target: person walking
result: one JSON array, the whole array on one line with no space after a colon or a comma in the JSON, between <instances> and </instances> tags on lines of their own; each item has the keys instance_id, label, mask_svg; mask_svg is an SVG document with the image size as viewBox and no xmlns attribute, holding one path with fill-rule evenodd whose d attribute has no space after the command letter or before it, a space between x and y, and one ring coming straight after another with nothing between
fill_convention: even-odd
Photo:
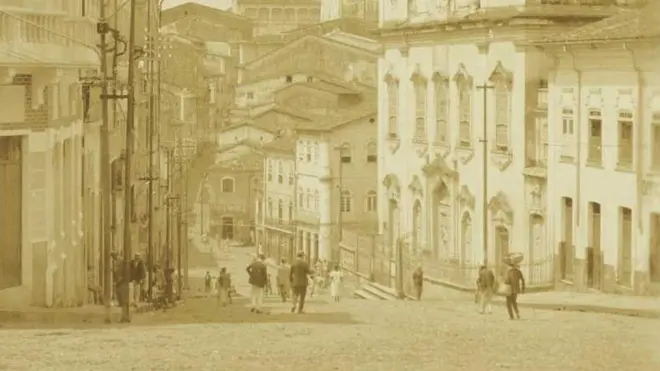
<instances>
[{"instance_id":1,"label":"person walking","mask_svg":"<svg viewBox=\"0 0 660 371\"><path fill-rule=\"evenodd\" d=\"M412 277L415 290L416 299L420 302L423 289L424 274L422 265L421 264L417 266L417 267L413 273L413 277Z\"/></svg>"},{"instance_id":2,"label":"person walking","mask_svg":"<svg viewBox=\"0 0 660 371\"><path fill-rule=\"evenodd\" d=\"M479 275L477 281L477 289L478 297L480 305L480 313L482 314L486 313L491 314L492 310L491 305L492 297L496 289L495 286L495 278L494 274L491 269L487 268L484 264L479 269Z\"/></svg>"},{"instance_id":3,"label":"person walking","mask_svg":"<svg viewBox=\"0 0 660 371\"><path fill-rule=\"evenodd\" d=\"M520 319L519 309L517 303L517 298L519 294L524 294L525 290L525 282L523 274L518 265L514 263L509 263L509 268L506 273L505 280L505 284L509 286L510 290L507 294L506 299L507 310L511 320Z\"/></svg>"},{"instance_id":4,"label":"person walking","mask_svg":"<svg viewBox=\"0 0 660 371\"><path fill-rule=\"evenodd\" d=\"M231 286L231 279L230 274L228 274L225 267L222 267L217 278L217 301L218 305L225 307L229 299L229 290Z\"/></svg>"},{"instance_id":5,"label":"person walking","mask_svg":"<svg viewBox=\"0 0 660 371\"><path fill-rule=\"evenodd\" d=\"M256 259L248 266L246 270L249 276L249 284L252 285L251 294L252 305L251 312L261 313L264 297L264 289L267 283L268 278L267 267L264 262L265 258L262 254Z\"/></svg>"},{"instance_id":6,"label":"person walking","mask_svg":"<svg viewBox=\"0 0 660 371\"><path fill-rule=\"evenodd\" d=\"M212 279L211 275L209 271L207 271L205 277L205 291L206 295L209 295L211 293L212 287Z\"/></svg>"},{"instance_id":7,"label":"person walking","mask_svg":"<svg viewBox=\"0 0 660 371\"><path fill-rule=\"evenodd\" d=\"M282 259L280 265L278 269L277 282L279 294L282 300L282 302L286 302L288 298L290 287L289 277L290 275L290 267L285 259Z\"/></svg>"},{"instance_id":8,"label":"person walking","mask_svg":"<svg viewBox=\"0 0 660 371\"><path fill-rule=\"evenodd\" d=\"M330 286L331 295L336 303L340 301L341 285L343 274L340 270L339 266L337 264L329 274Z\"/></svg>"},{"instance_id":9,"label":"person walking","mask_svg":"<svg viewBox=\"0 0 660 371\"><path fill-rule=\"evenodd\" d=\"M296 305L298 313L303 313L305 298L311 270L308 262L304 260L304 253L298 252L296 261L291 265L289 278L292 289L292 307L291 311L293 314L296 310Z\"/></svg>"},{"instance_id":10,"label":"person walking","mask_svg":"<svg viewBox=\"0 0 660 371\"><path fill-rule=\"evenodd\" d=\"M130 289L131 303L133 306L137 306L137 303L141 301L143 292L145 288L146 270L145 265L141 257L141 253L135 253L132 262L131 260L130 279Z\"/></svg>"}]
</instances>

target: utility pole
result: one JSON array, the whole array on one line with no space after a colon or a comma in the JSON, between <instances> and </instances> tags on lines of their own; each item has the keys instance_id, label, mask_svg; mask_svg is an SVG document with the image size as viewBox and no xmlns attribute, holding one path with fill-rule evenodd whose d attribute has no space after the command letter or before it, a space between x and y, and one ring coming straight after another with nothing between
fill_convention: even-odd
<instances>
[{"instance_id":1,"label":"utility pole","mask_svg":"<svg viewBox=\"0 0 660 371\"><path fill-rule=\"evenodd\" d=\"M169 147L167 150L167 192L165 200L166 204L166 228L165 259L166 295L169 302L172 302L172 288L171 256L171 245L172 241L171 237L172 233L171 226L171 203L174 198L171 196L172 189L173 169L174 171L173 160L173 155L172 151Z\"/></svg>"},{"instance_id":2,"label":"utility pole","mask_svg":"<svg viewBox=\"0 0 660 371\"><path fill-rule=\"evenodd\" d=\"M132 211L132 163L135 117L135 91L134 87L135 77L135 56L136 0L130 0L130 15L128 49L128 75L127 88L128 92L126 134L124 177L124 223L123 234L124 256L124 285L128 286L128 280L130 276L132 249L131 219ZM123 304L121 322L130 322L130 301L127 297ZM126 286L124 293L129 293Z\"/></svg>"},{"instance_id":3,"label":"utility pole","mask_svg":"<svg viewBox=\"0 0 660 371\"><path fill-rule=\"evenodd\" d=\"M112 188L110 171L109 148L109 123L107 63L107 40L106 36L109 30L105 17L106 16L105 1L99 0L100 6L99 21L97 25L97 31L100 35L100 52L101 56L100 61L101 87L102 119L102 124L100 130L100 150L101 174L100 174L102 205L102 241L103 263L103 298L105 309L105 323L111 323L111 315L112 286L111 231L111 208ZM117 54L115 49L114 55Z\"/></svg>"},{"instance_id":4,"label":"utility pole","mask_svg":"<svg viewBox=\"0 0 660 371\"><path fill-rule=\"evenodd\" d=\"M343 171L342 150L346 149L347 144L345 143L341 145L334 148L339 152L338 178L339 206L338 210L337 223L338 232L337 233L338 237L337 246L332 247L332 258L334 263L339 264L339 245L343 238L343 209L342 211L343 203Z\"/></svg>"},{"instance_id":5,"label":"utility pole","mask_svg":"<svg viewBox=\"0 0 660 371\"><path fill-rule=\"evenodd\" d=\"M153 222L154 216L153 197L154 189L153 184L156 179L154 177L153 166L154 148L153 150L155 111L156 107L155 103L154 70L154 60L156 56L154 29L154 10L152 6L153 0L147 0L147 11L148 15L147 19L148 55L148 69L149 93L147 134L149 159L148 160L148 197L147 201L148 207L148 244L147 249L148 271L148 300L152 300L153 277L154 267L153 248Z\"/></svg>"},{"instance_id":6,"label":"utility pole","mask_svg":"<svg viewBox=\"0 0 660 371\"><path fill-rule=\"evenodd\" d=\"M488 105L487 107L488 93L488 89L494 89L494 86L486 83L477 86L477 89L483 90L483 116L482 137L481 141L483 144L483 148L482 159L483 163L482 174L482 227L483 243L484 265L488 266L488 195L488 118Z\"/></svg>"}]
</instances>

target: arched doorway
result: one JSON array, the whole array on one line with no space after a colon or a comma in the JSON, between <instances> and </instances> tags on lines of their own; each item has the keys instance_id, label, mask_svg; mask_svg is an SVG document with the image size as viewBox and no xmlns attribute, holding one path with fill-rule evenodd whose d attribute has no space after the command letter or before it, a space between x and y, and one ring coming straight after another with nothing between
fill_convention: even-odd
<instances>
[{"instance_id":1,"label":"arched doorway","mask_svg":"<svg viewBox=\"0 0 660 371\"><path fill-rule=\"evenodd\" d=\"M504 263L504 259L509 253L510 249L509 242L510 240L509 231L506 227L502 226L497 226L495 229L495 260L496 272L498 276L503 275L506 271L506 267Z\"/></svg>"},{"instance_id":2,"label":"arched doorway","mask_svg":"<svg viewBox=\"0 0 660 371\"><path fill-rule=\"evenodd\" d=\"M222 224L222 236L221 236L223 240L230 239L228 240L233 240L235 235L235 228L234 217L232 216L224 216L221 218Z\"/></svg>"},{"instance_id":3,"label":"arched doorway","mask_svg":"<svg viewBox=\"0 0 660 371\"><path fill-rule=\"evenodd\" d=\"M544 264L540 263L545 259L543 243L544 239L544 221L543 217L537 214L530 215L530 233L529 250L530 254L529 258L530 270L528 277L529 282L546 282L547 276L546 278L547 273L543 271Z\"/></svg>"},{"instance_id":4,"label":"arched doorway","mask_svg":"<svg viewBox=\"0 0 660 371\"><path fill-rule=\"evenodd\" d=\"M440 182L440 184L434 189L432 197L433 201L433 213L434 223L433 227L434 243L433 253L435 261L442 261L447 262L451 259L450 242L450 238L449 234L451 221L448 189L444 182Z\"/></svg>"}]
</instances>

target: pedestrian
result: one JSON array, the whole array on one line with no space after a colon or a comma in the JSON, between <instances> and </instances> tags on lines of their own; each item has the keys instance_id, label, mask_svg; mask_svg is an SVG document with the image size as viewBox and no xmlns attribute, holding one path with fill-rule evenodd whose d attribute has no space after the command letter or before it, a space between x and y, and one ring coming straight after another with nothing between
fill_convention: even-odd
<instances>
[{"instance_id":1,"label":"pedestrian","mask_svg":"<svg viewBox=\"0 0 660 371\"><path fill-rule=\"evenodd\" d=\"M208 296L210 294L212 287L212 279L211 275L209 271L207 271L205 277L205 292Z\"/></svg>"},{"instance_id":2,"label":"pedestrian","mask_svg":"<svg viewBox=\"0 0 660 371\"><path fill-rule=\"evenodd\" d=\"M423 289L424 275L423 268L421 264L419 264L413 273L413 278L412 276L414 286L415 288L415 295L417 300L420 301L421 299Z\"/></svg>"},{"instance_id":3,"label":"pedestrian","mask_svg":"<svg viewBox=\"0 0 660 371\"><path fill-rule=\"evenodd\" d=\"M309 278L311 271L309 264L304 258L304 253L298 252L296 261L291 265L289 278L292 289L292 307L291 312L293 313L297 310L298 313L303 313L306 293L307 293L307 287L309 283Z\"/></svg>"},{"instance_id":4,"label":"pedestrian","mask_svg":"<svg viewBox=\"0 0 660 371\"><path fill-rule=\"evenodd\" d=\"M230 298L229 293L231 286L231 279L230 274L228 274L225 267L222 267L217 278L217 304L225 307Z\"/></svg>"},{"instance_id":5,"label":"pedestrian","mask_svg":"<svg viewBox=\"0 0 660 371\"><path fill-rule=\"evenodd\" d=\"M329 273L330 287L331 295L336 303L340 301L341 285L343 274L340 270L339 265L335 265L334 269Z\"/></svg>"},{"instance_id":6,"label":"pedestrian","mask_svg":"<svg viewBox=\"0 0 660 371\"><path fill-rule=\"evenodd\" d=\"M278 271L277 282L279 294L282 300L282 302L286 302L290 289L289 279L290 271L290 267L285 259L282 259Z\"/></svg>"},{"instance_id":7,"label":"pedestrian","mask_svg":"<svg viewBox=\"0 0 660 371\"><path fill-rule=\"evenodd\" d=\"M516 263L509 263L509 267L506 273L505 280L505 284L509 286L509 291L506 297L507 310L511 320L520 319L520 316L517 303L517 298L519 294L524 294L525 288L525 282L523 274Z\"/></svg>"},{"instance_id":8,"label":"pedestrian","mask_svg":"<svg viewBox=\"0 0 660 371\"><path fill-rule=\"evenodd\" d=\"M484 265L479 267L479 275L477 281L477 289L478 297L480 304L480 313L483 314L487 313L490 314L492 313L491 303L493 294L496 290L495 283L495 276L491 269Z\"/></svg>"},{"instance_id":9,"label":"pedestrian","mask_svg":"<svg viewBox=\"0 0 660 371\"><path fill-rule=\"evenodd\" d=\"M252 305L251 312L261 313L264 297L264 289L267 283L268 278L267 267L264 262L265 258L264 255L260 255L259 258L254 260L246 269L249 275L249 283L252 287L251 292Z\"/></svg>"},{"instance_id":10,"label":"pedestrian","mask_svg":"<svg viewBox=\"0 0 660 371\"><path fill-rule=\"evenodd\" d=\"M143 292L145 288L146 270L145 265L141 257L141 255L139 252L134 254L134 258L131 262L130 277L130 291L131 303L133 306L137 306L137 303L141 301Z\"/></svg>"}]
</instances>

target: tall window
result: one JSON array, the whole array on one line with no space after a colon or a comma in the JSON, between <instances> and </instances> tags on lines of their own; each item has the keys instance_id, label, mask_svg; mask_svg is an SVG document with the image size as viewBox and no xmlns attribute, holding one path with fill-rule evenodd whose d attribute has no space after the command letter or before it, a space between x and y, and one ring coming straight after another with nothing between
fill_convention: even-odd
<instances>
[{"instance_id":1,"label":"tall window","mask_svg":"<svg viewBox=\"0 0 660 371\"><path fill-rule=\"evenodd\" d=\"M281 160L278 160L277 163L277 176L278 182L279 184L283 184L284 180L284 171L283 164Z\"/></svg>"},{"instance_id":2,"label":"tall window","mask_svg":"<svg viewBox=\"0 0 660 371\"><path fill-rule=\"evenodd\" d=\"M536 130L538 131L537 138L539 138L537 143L536 148L537 153L536 158L539 164L543 166L547 166L548 146L548 123L547 116L544 116L536 118Z\"/></svg>"},{"instance_id":3,"label":"tall window","mask_svg":"<svg viewBox=\"0 0 660 371\"><path fill-rule=\"evenodd\" d=\"M574 158L574 130L575 114L573 108L566 108L566 107L562 109L562 155L563 157Z\"/></svg>"},{"instance_id":4,"label":"tall window","mask_svg":"<svg viewBox=\"0 0 660 371\"><path fill-rule=\"evenodd\" d=\"M273 173L273 168L272 161L269 159L266 160L267 164L267 179L269 182L272 181L273 177L272 171Z\"/></svg>"},{"instance_id":5,"label":"tall window","mask_svg":"<svg viewBox=\"0 0 660 371\"><path fill-rule=\"evenodd\" d=\"M226 177L228 178L223 178L221 181L221 189L223 193L233 193L235 184L234 183L234 179L232 178Z\"/></svg>"},{"instance_id":6,"label":"tall window","mask_svg":"<svg viewBox=\"0 0 660 371\"><path fill-rule=\"evenodd\" d=\"M305 208L310 211L313 203L313 197L311 189L307 188L305 194Z\"/></svg>"},{"instance_id":7,"label":"tall window","mask_svg":"<svg viewBox=\"0 0 660 371\"><path fill-rule=\"evenodd\" d=\"M305 159L305 145L303 141L297 141L297 156L299 161L304 161Z\"/></svg>"},{"instance_id":8,"label":"tall window","mask_svg":"<svg viewBox=\"0 0 660 371\"><path fill-rule=\"evenodd\" d=\"M304 208L304 197L305 197L303 188L299 188L298 191L298 207L300 208Z\"/></svg>"},{"instance_id":9,"label":"tall window","mask_svg":"<svg viewBox=\"0 0 660 371\"><path fill-rule=\"evenodd\" d=\"M459 109L459 145L462 147L471 147L472 143L471 120L471 114L472 106L471 97L472 91L466 79L461 79L458 81Z\"/></svg>"},{"instance_id":10,"label":"tall window","mask_svg":"<svg viewBox=\"0 0 660 371\"><path fill-rule=\"evenodd\" d=\"M618 166L627 169L631 168L633 164L633 114L629 111L620 111L618 119Z\"/></svg>"},{"instance_id":11,"label":"tall window","mask_svg":"<svg viewBox=\"0 0 660 371\"><path fill-rule=\"evenodd\" d=\"M589 149L587 158L587 162L593 164L598 165L602 164L602 121L601 114L600 110L594 109L589 110Z\"/></svg>"},{"instance_id":12,"label":"tall window","mask_svg":"<svg viewBox=\"0 0 660 371\"><path fill-rule=\"evenodd\" d=\"M320 196L320 195L318 190L314 190L313 199L314 210L318 211L319 210Z\"/></svg>"},{"instance_id":13,"label":"tall window","mask_svg":"<svg viewBox=\"0 0 660 371\"><path fill-rule=\"evenodd\" d=\"M398 133L398 116L399 96L398 98L399 90L399 82L390 76L389 75L386 81L387 86L388 102L388 136L396 136Z\"/></svg>"},{"instance_id":14,"label":"tall window","mask_svg":"<svg viewBox=\"0 0 660 371\"><path fill-rule=\"evenodd\" d=\"M652 131L652 152L651 166L654 171L660 171L660 112L654 112L652 116L652 125L651 123Z\"/></svg>"},{"instance_id":15,"label":"tall window","mask_svg":"<svg viewBox=\"0 0 660 371\"><path fill-rule=\"evenodd\" d=\"M496 150L499 151L505 152L509 150L509 130L511 106L511 95L509 82L505 80L498 80L495 85L495 101L496 115L495 119L496 125L496 136L495 140Z\"/></svg>"},{"instance_id":16,"label":"tall window","mask_svg":"<svg viewBox=\"0 0 660 371\"><path fill-rule=\"evenodd\" d=\"M267 215L268 217L272 217L273 209L272 199L269 196L267 203Z\"/></svg>"},{"instance_id":17,"label":"tall window","mask_svg":"<svg viewBox=\"0 0 660 371\"><path fill-rule=\"evenodd\" d=\"M344 142L341 146L340 151L340 158L342 163L351 163L351 149L349 144L345 143Z\"/></svg>"},{"instance_id":18,"label":"tall window","mask_svg":"<svg viewBox=\"0 0 660 371\"><path fill-rule=\"evenodd\" d=\"M288 208L288 220L291 221L293 220L294 216L293 217L294 210L294 206L292 201L289 201Z\"/></svg>"},{"instance_id":19,"label":"tall window","mask_svg":"<svg viewBox=\"0 0 660 371\"><path fill-rule=\"evenodd\" d=\"M366 211L371 212L373 212L377 210L377 192L374 190L369 190L366 195Z\"/></svg>"},{"instance_id":20,"label":"tall window","mask_svg":"<svg viewBox=\"0 0 660 371\"><path fill-rule=\"evenodd\" d=\"M293 169L289 169L288 178L288 184L289 186L293 186L295 181L294 177L294 173Z\"/></svg>"},{"instance_id":21,"label":"tall window","mask_svg":"<svg viewBox=\"0 0 660 371\"><path fill-rule=\"evenodd\" d=\"M448 140L448 124L447 126L448 118L448 82L445 78L440 78L435 81L436 107L436 136L435 141L439 143L446 143Z\"/></svg>"},{"instance_id":22,"label":"tall window","mask_svg":"<svg viewBox=\"0 0 660 371\"><path fill-rule=\"evenodd\" d=\"M278 220L281 224L283 218L284 210L283 202L280 198L280 200L278 200Z\"/></svg>"},{"instance_id":23,"label":"tall window","mask_svg":"<svg viewBox=\"0 0 660 371\"><path fill-rule=\"evenodd\" d=\"M317 141L313 141L315 142L310 142L309 146L309 150L310 154L309 157L309 161L313 162L317 162L318 158L317 153L318 155L318 149L319 145Z\"/></svg>"},{"instance_id":24,"label":"tall window","mask_svg":"<svg viewBox=\"0 0 660 371\"><path fill-rule=\"evenodd\" d=\"M427 95L426 81L422 77L417 74L413 75L413 81L415 101L415 122L414 139L418 141L422 141L426 139L426 117Z\"/></svg>"},{"instance_id":25,"label":"tall window","mask_svg":"<svg viewBox=\"0 0 660 371\"><path fill-rule=\"evenodd\" d=\"M341 212L347 212L347 213L352 211L352 197L351 192L347 190L343 190L341 193L340 202L340 208Z\"/></svg>"},{"instance_id":26,"label":"tall window","mask_svg":"<svg viewBox=\"0 0 660 371\"><path fill-rule=\"evenodd\" d=\"M377 161L377 143L374 141L370 141L367 145L366 150L367 154L366 159L367 162L372 163L376 163Z\"/></svg>"},{"instance_id":27,"label":"tall window","mask_svg":"<svg viewBox=\"0 0 660 371\"><path fill-rule=\"evenodd\" d=\"M305 159L307 162L311 162L312 160L312 143L308 141L306 141L304 142L305 154Z\"/></svg>"}]
</instances>

